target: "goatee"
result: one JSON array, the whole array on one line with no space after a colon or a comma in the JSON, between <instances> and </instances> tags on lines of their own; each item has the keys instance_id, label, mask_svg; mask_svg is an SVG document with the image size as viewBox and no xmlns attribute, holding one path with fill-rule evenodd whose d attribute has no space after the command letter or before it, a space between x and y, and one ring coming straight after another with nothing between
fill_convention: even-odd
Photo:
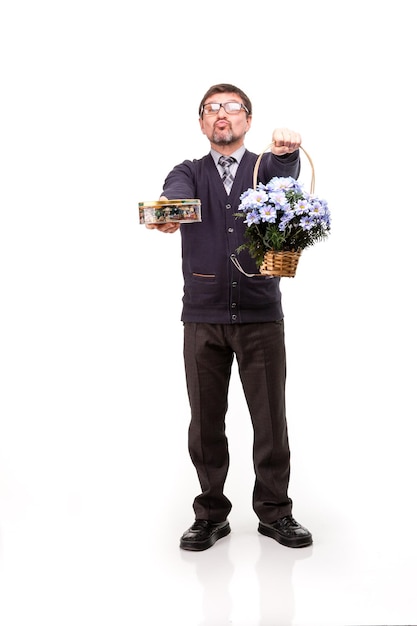
<instances>
[{"instance_id":1,"label":"goatee","mask_svg":"<svg viewBox=\"0 0 417 626\"><path fill-rule=\"evenodd\" d=\"M212 138L212 143L217 144L215 145L223 146L228 145L234 141L234 139L233 134L231 130L227 131L223 131L219 133L215 130L214 130Z\"/></svg>"}]
</instances>

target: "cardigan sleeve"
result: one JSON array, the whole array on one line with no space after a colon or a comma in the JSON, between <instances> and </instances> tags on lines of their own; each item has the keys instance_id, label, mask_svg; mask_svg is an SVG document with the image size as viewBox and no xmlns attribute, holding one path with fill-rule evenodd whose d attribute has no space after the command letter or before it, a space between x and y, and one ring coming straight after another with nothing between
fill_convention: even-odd
<instances>
[{"instance_id":1,"label":"cardigan sleeve","mask_svg":"<svg viewBox=\"0 0 417 626\"><path fill-rule=\"evenodd\" d=\"M301 166L300 163L300 156L299 149L292 153L280 156L274 155L273 153L269 152L270 162L266 164L268 168L272 169L268 172L271 179L273 176L290 177L297 179L300 173Z\"/></svg>"},{"instance_id":2,"label":"cardigan sleeve","mask_svg":"<svg viewBox=\"0 0 417 626\"><path fill-rule=\"evenodd\" d=\"M161 195L165 196L169 199L191 199L196 197L195 172L195 168L192 161L187 160L180 164L175 166L167 176L164 183Z\"/></svg>"}]
</instances>

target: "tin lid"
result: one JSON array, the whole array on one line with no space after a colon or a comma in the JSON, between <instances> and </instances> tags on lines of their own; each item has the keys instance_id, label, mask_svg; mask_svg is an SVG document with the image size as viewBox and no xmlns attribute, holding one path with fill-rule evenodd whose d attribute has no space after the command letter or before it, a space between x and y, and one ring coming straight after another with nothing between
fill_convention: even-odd
<instances>
[{"instance_id":1,"label":"tin lid","mask_svg":"<svg viewBox=\"0 0 417 626\"><path fill-rule=\"evenodd\" d=\"M151 201L139 202L139 208L159 208L167 206L172 206L176 205L183 206L191 205L193 206L202 204L199 199L174 199L170 200L165 200Z\"/></svg>"}]
</instances>

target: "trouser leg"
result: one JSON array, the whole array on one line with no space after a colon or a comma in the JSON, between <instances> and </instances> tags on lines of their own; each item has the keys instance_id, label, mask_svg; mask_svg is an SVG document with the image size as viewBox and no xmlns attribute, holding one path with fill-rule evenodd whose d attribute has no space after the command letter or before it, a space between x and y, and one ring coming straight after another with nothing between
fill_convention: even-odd
<instances>
[{"instance_id":1,"label":"trouser leg","mask_svg":"<svg viewBox=\"0 0 417 626\"><path fill-rule=\"evenodd\" d=\"M225 417L227 410L227 397L234 354L230 347L226 345L222 325L184 323L184 357L187 387L191 410L188 441L189 453L198 475L202 493L195 498L193 506L196 518L207 519L216 522L225 520L231 509L231 502L222 494L229 466L228 442L225 431Z\"/></svg>"},{"instance_id":2,"label":"trouser leg","mask_svg":"<svg viewBox=\"0 0 417 626\"><path fill-rule=\"evenodd\" d=\"M256 479L253 494L253 507L260 520L268 523L291 513L292 503L288 495L288 488L290 472L290 452L288 440L285 400L286 364L284 333L284 323L281 321L276 323L248 324L237 327L238 336L233 345L237 356L239 371L254 430L253 458Z\"/></svg>"}]
</instances>

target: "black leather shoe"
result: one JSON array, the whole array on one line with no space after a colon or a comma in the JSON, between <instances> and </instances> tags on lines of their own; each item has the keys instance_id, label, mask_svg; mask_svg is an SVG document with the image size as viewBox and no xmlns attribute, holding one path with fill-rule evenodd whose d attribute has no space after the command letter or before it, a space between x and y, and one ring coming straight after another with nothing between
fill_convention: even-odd
<instances>
[{"instance_id":1,"label":"black leather shoe","mask_svg":"<svg viewBox=\"0 0 417 626\"><path fill-rule=\"evenodd\" d=\"M262 534L274 539L284 546L293 548L310 546L313 542L311 533L297 522L290 514L270 524L262 522L259 523L258 531Z\"/></svg>"},{"instance_id":2,"label":"black leather shoe","mask_svg":"<svg viewBox=\"0 0 417 626\"><path fill-rule=\"evenodd\" d=\"M229 523L227 520L220 523L216 523L206 520L197 519L191 527L185 531L180 540L180 548L187 550L200 551L210 548L219 539L228 535L231 531Z\"/></svg>"}]
</instances>

